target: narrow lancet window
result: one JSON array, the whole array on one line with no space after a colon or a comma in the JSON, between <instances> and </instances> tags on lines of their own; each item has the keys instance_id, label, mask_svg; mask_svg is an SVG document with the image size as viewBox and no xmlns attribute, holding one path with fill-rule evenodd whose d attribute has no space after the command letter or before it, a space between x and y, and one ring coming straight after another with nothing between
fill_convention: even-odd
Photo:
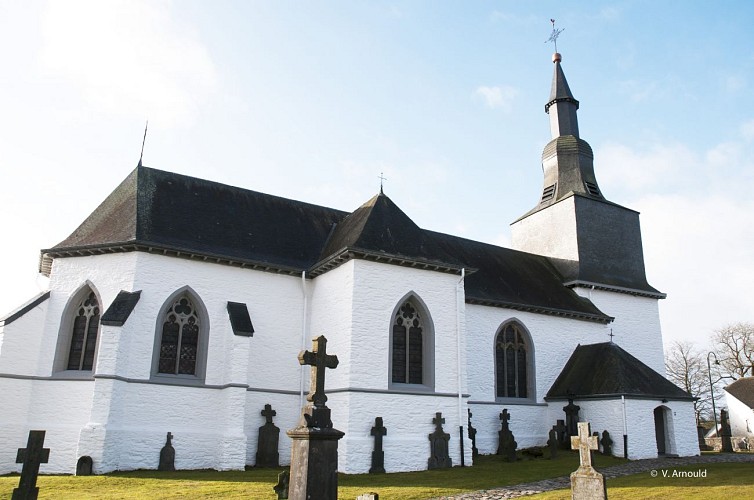
<instances>
[{"instance_id":1,"label":"narrow lancet window","mask_svg":"<svg viewBox=\"0 0 754 500\"><path fill-rule=\"evenodd\" d=\"M100 308L95 293L90 291L79 304L75 312L75 316L73 321L71 341L67 369L70 370L92 370L94 361L100 317Z\"/></svg>"},{"instance_id":2,"label":"narrow lancet window","mask_svg":"<svg viewBox=\"0 0 754 500\"><path fill-rule=\"evenodd\" d=\"M528 385L527 374L527 345L520 326L515 323L509 323L498 333L495 344L496 364L496 397L521 398L528 398L527 389Z\"/></svg>"},{"instance_id":3,"label":"narrow lancet window","mask_svg":"<svg viewBox=\"0 0 754 500\"><path fill-rule=\"evenodd\" d=\"M392 383L423 384L423 366L424 326L418 310L410 301L406 301L398 310L393 322L392 373Z\"/></svg>"},{"instance_id":4,"label":"narrow lancet window","mask_svg":"<svg viewBox=\"0 0 754 500\"><path fill-rule=\"evenodd\" d=\"M190 375L196 375L196 367L199 341L200 321L194 305L185 294L178 298L167 312L163 323L158 368L158 372L163 374Z\"/></svg>"}]
</instances>

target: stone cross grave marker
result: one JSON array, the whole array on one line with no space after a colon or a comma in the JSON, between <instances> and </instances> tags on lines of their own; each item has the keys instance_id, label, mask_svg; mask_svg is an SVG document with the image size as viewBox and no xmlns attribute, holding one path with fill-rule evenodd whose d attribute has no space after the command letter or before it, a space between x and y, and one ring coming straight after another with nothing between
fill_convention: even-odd
<instances>
[{"instance_id":1,"label":"stone cross grave marker","mask_svg":"<svg viewBox=\"0 0 754 500\"><path fill-rule=\"evenodd\" d=\"M256 458L256 466L261 467L279 467L279 455L278 451L279 435L280 430L273 422L273 417L276 416L276 411L272 409L271 404L266 404L264 408L260 413L265 417L265 424L258 429L258 444Z\"/></svg>"},{"instance_id":2,"label":"stone cross grave marker","mask_svg":"<svg viewBox=\"0 0 754 500\"><path fill-rule=\"evenodd\" d=\"M431 454L428 460L428 469L445 468L452 467L452 462L448 452L448 442L451 436L443 431L442 425L445 421L441 412L437 412L433 422L435 425L435 431L428 436L430 441Z\"/></svg>"},{"instance_id":3,"label":"stone cross grave marker","mask_svg":"<svg viewBox=\"0 0 754 500\"><path fill-rule=\"evenodd\" d=\"M557 457L558 447L559 449L560 444L559 444L557 432L554 425L553 428L549 431L547 444L549 448L550 452L550 458L552 459Z\"/></svg>"},{"instance_id":4,"label":"stone cross grave marker","mask_svg":"<svg viewBox=\"0 0 754 500\"><path fill-rule=\"evenodd\" d=\"M568 398L568 406L562 407L566 415L566 431L569 436L576 436L578 433L578 427L577 427L579 415L580 406L574 404L572 399Z\"/></svg>"},{"instance_id":5,"label":"stone cross grave marker","mask_svg":"<svg viewBox=\"0 0 754 500\"><path fill-rule=\"evenodd\" d=\"M472 443L472 457L475 458L478 456L478 450L476 446L476 438L477 430L472 426L471 419L473 415L470 409L467 408L468 418L468 425L467 423L468 431L468 436Z\"/></svg>"},{"instance_id":6,"label":"stone cross grave marker","mask_svg":"<svg viewBox=\"0 0 754 500\"><path fill-rule=\"evenodd\" d=\"M515 462L517 460L516 453L517 443L509 427L510 414L507 409L503 409L499 416L501 423L501 429L499 432L499 444L497 452L498 455L503 455L507 461Z\"/></svg>"},{"instance_id":7,"label":"stone cross grave marker","mask_svg":"<svg viewBox=\"0 0 754 500\"><path fill-rule=\"evenodd\" d=\"M571 448L579 450L580 461L580 465L577 470L570 475L572 498L583 500L606 500L607 496L606 490L606 486L603 475L596 471L592 465L592 450L598 450L598 442L596 436L590 436L589 422L578 422L578 436L571 436Z\"/></svg>"},{"instance_id":8,"label":"stone cross grave marker","mask_svg":"<svg viewBox=\"0 0 754 500\"><path fill-rule=\"evenodd\" d=\"M570 449L570 443L567 434L567 428L564 420L558 418L556 425L553 426L553 428L556 432L559 445L561 449Z\"/></svg>"},{"instance_id":9,"label":"stone cross grave marker","mask_svg":"<svg viewBox=\"0 0 754 500\"><path fill-rule=\"evenodd\" d=\"M371 429L370 435L374 437L374 449L372 453L372 457L371 466L368 473L385 473L384 464L384 454L382 441L384 436L387 434L387 430L383 425L383 421L382 417L375 417L375 424Z\"/></svg>"},{"instance_id":10,"label":"stone cross grave marker","mask_svg":"<svg viewBox=\"0 0 754 500\"><path fill-rule=\"evenodd\" d=\"M602 439L600 441L603 450L602 453L607 456L612 455L612 447L613 441L609 434L608 430L604 430L602 435Z\"/></svg>"},{"instance_id":11,"label":"stone cross grave marker","mask_svg":"<svg viewBox=\"0 0 754 500\"><path fill-rule=\"evenodd\" d=\"M160 452L160 455L158 467L158 471L175 471L175 450L171 442L173 436L171 432L167 432L166 443Z\"/></svg>"},{"instance_id":12,"label":"stone cross grave marker","mask_svg":"<svg viewBox=\"0 0 754 500\"><path fill-rule=\"evenodd\" d=\"M287 432L292 441L291 452L290 478L288 498L292 500L316 499L321 500L336 500L338 483L337 470L338 461L337 450L338 440L343 437L344 433L334 428L330 416L330 410L326 405L327 397L325 393L325 372L327 368L335 369L339 363L336 356L327 354L326 349L327 339L323 336L314 338L312 351L302 351L298 356L299 364L304 365L311 365L311 386L307 399L310 403L302 409L302 419L298 427Z\"/></svg>"},{"instance_id":13,"label":"stone cross grave marker","mask_svg":"<svg viewBox=\"0 0 754 500\"><path fill-rule=\"evenodd\" d=\"M46 431L42 430L30 430L27 441L27 448L18 448L16 462L23 464L18 487L13 490L12 496L12 500L37 500L39 489L36 485L40 465L44 463L48 463L49 458L50 448L43 448Z\"/></svg>"}]
</instances>

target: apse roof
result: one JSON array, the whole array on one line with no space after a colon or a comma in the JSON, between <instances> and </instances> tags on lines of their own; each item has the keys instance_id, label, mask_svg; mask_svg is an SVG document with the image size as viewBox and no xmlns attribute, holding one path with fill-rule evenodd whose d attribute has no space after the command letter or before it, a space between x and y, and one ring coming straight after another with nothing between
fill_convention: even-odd
<instances>
[{"instance_id":1,"label":"apse roof","mask_svg":"<svg viewBox=\"0 0 754 500\"><path fill-rule=\"evenodd\" d=\"M654 370L613 342L584 345L578 345L546 395L544 399L576 399L624 396L637 397L647 397L659 399L688 400L694 399L690 394L670 382Z\"/></svg>"},{"instance_id":2,"label":"apse roof","mask_svg":"<svg viewBox=\"0 0 754 500\"><path fill-rule=\"evenodd\" d=\"M538 312L606 323L612 320L589 301L563 285L563 278L547 258L419 228L390 198L381 193L351 213L155 169L138 166L70 236L50 249L42 250L41 271L50 273L52 258L138 250L283 273L316 276L354 257L459 274L464 267L467 272L465 288L467 302Z\"/></svg>"}]
</instances>

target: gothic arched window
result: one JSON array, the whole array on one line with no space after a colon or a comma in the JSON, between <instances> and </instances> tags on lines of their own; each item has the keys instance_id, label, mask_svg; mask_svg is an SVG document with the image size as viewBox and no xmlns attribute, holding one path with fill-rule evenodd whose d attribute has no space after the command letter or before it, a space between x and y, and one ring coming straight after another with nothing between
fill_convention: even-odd
<instances>
[{"instance_id":1,"label":"gothic arched window","mask_svg":"<svg viewBox=\"0 0 754 500\"><path fill-rule=\"evenodd\" d=\"M199 351L201 321L194 304L187 294L182 294L174 302L165 314L162 328L157 372L161 374L186 375L197 375L197 362Z\"/></svg>"},{"instance_id":2,"label":"gothic arched window","mask_svg":"<svg viewBox=\"0 0 754 500\"><path fill-rule=\"evenodd\" d=\"M424 384L423 372L424 330L423 320L419 312L410 300L406 300L398 309L393 320L392 331L392 383Z\"/></svg>"},{"instance_id":3,"label":"gothic arched window","mask_svg":"<svg viewBox=\"0 0 754 500\"><path fill-rule=\"evenodd\" d=\"M515 322L508 323L498 332L495 343L496 396L502 398L525 398L529 397L528 391L530 366L529 356L531 349L527 342L526 335L522 326Z\"/></svg>"},{"instance_id":4,"label":"gothic arched window","mask_svg":"<svg viewBox=\"0 0 754 500\"><path fill-rule=\"evenodd\" d=\"M73 320L70 346L66 370L93 370L100 319L100 305L94 292L89 289L73 312Z\"/></svg>"}]
</instances>

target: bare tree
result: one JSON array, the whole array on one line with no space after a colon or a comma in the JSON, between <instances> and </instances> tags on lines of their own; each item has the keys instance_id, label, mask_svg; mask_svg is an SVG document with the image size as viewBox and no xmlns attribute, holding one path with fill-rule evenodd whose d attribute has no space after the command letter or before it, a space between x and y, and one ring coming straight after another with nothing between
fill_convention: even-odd
<instances>
[{"instance_id":1,"label":"bare tree","mask_svg":"<svg viewBox=\"0 0 754 500\"><path fill-rule=\"evenodd\" d=\"M713 341L716 353L723 371L725 371L734 378L740 378L748 376L754 376L754 323L743 322L730 325L715 331L713 335Z\"/></svg>"},{"instance_id":2,"label":"bare tree","mask_svg":"<svg viewBox=\"0 0 754 500\"><path fill-rule=\"evenodd\" d=\"M708 376L706 362L701 352L697 350L693 343L686 341L674 341L665 352L665 363L667 375L672 382L692 395L698 398L694 403L697 425L701 422L702 416L710 414L711 408L711 393Z\"/></svg>"}]
</instances>

